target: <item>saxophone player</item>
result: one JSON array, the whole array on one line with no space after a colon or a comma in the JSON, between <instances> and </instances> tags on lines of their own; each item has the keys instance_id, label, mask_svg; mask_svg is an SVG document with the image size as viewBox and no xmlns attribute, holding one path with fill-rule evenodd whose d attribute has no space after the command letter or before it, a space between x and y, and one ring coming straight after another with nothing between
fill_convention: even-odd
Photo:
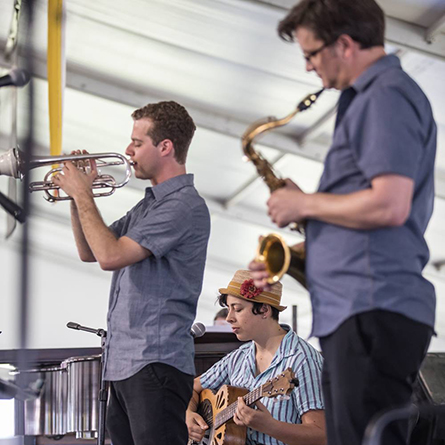
<instances>
[{"instance_id":1,"label":"saxophone player","mask_svg":"<svg viewBox=\"0 0 445 445\"><path fill-rule=\"evenodd\" d=\"M320 77L324 88L335 88L341 92L332 144L324 163L324 170L317 193L307 194L291 181L273 193L268 202L269 216L281 228L292 222L306 222L306 276L313 307L313 335L318 336L324 357L323 388L329 445L361 445L366 425L377 412L410 402L412 386L428 347L433 332L435 313L435 289L421 274L429 256L424 234L432 213L434 197L434 164L436 148L436 127L428 99L416 83L403 70L396 55L386 55L384 47L384 13L375 0L301 0L279 24L279 35L287 41L297 41L303 53L307 71L313 71ZM391 423L385 431L383 445L401 445L407 443L407 421ZM253 261L250 266L257 286L265 285L266 273L262 264Z\"/></svg>"}]
</instances>

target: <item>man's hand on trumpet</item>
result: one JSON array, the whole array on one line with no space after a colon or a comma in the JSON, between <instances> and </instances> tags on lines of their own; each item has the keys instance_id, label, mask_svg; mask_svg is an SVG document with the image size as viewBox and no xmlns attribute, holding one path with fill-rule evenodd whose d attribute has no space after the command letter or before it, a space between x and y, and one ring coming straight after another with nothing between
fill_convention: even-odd
<instances>
[{"instance_id":1,"label":"man's hand on trumpet","mask_svg":"<svg viewBox=\"0 0 445 445\"><path fill-rule=\"evenodd\" d=\"M98 175L98 173L95 160L92 159L87 162L89 162L90 172L85 172L81 171L77 162L66 162L61 172L55 175L52 180L54 184L60 187L66 194L74 199L78 196L85 194L92 196L92 185L95 179ZM87 154L89 153L85 150L81 151L77 150L70 153L74 155ZM84 170L84 165L80 166Z\"/></svg>"},{"instance_id":2,"label":"man's hand on trumpet","mask_svg":"<svg viewBox=\"0 0 445 445\"><path fill-rule=\"evenodd\" d=\"M279 227L284 227L293 222L299 223L303 221L305 218L304 210L306 205L308 195L303 192L294 182L289 179L286 179L286 185L283 187L278 189L272 193L267 203L269 211L268 212L273 222Z\"/></svg>"}]
</instances>

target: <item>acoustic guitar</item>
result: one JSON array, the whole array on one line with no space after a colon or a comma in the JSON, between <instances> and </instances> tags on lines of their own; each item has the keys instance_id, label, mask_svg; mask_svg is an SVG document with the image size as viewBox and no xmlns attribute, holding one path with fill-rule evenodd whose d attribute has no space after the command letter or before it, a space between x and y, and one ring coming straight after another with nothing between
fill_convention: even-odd
<instances>
[{"instance_id":1,"label":"acoustic guitar","mask_svg":"<svg viewBox=\"0 0 445 445\"><path fill-rule=\"evenodd\" d=\"M200 395L200 402L198 408L198 412L203 418L209 427L208 434L208 438L204 438L201 444L216 445L244 445L246 440L247 427L236 425L232 419L235 413L238 403L238 397L242 397L245 403L250 406L263 397L272 397L288 395L299 383L291 367L286 370L251 392L245 389L227 385L222 386L216 394L212 390L208 389L203 390ZM190 440L188 445L199 445L198 443Z\"/></svg>"}]
</instances>

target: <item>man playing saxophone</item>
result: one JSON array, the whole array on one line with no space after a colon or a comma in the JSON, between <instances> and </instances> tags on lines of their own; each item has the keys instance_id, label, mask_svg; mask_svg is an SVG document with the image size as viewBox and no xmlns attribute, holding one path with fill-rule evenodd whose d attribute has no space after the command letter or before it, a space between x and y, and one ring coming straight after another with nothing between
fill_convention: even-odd
<instances>
[{"instance_id":1,"label":"man playing saxophone","mask_svg":"<svg viewBox=\"0 0 445 445\"><path fill-rule=\"evenodd\" d=\"M428 100L417 84L403 71L396 55L386 55L384 47L384 13L374 0L301 0L279 25L279 35L288 41L296 40L302 49L308 71L313 71L321 78L324 88L334 88L341 91L332 145L327 155L318 191L308 195L291 181L273 193L268 202L269 216L281 228L292 222L306 222L306 276L313 307L313 335L318 336L324 354L323 385L329 445L361 445L366 426L375 413L390 407L409 403L413 383L426 352L433 331L435 312L435 290L421 274L429 256L424 233L432 213L434 198L434 164L436 148L436 127ZM393 422L384 434L384 445L404 445L407 440L407 422ZM266 273L262 264L254 262L250 266L257 286L265 285Z\"/></svg>"},{"instance_id":2,"label":"man playing saxophone","mask_svg":"<svg viewBox=\"0 0 445 445\"><path fill-rule=\"evenodd\" d=\"M189 146L195 131L195 125L184 107L174 102L162 102L155 104L149 104L133 113L134 127L126 154L131 158L136 178L152 181L152 186L146 189L144 198L124 216L109 227L104 224L93 198L91 185L98 172L92 162L92 173L81 173L72 162L65 163L63 172L53 180L72 198L71 212L73 231L81 261L97 261L102 269L113 271L108 313L108 332L105 354L104 379L111 381L110 398L107 416L107 427L114 445L156 445L161 444L182 445L187 442L187 428L185 422L185 410L192 394L194 367L194 347L190 329L195 317L198 297L201 290L210 226L209 212L205 203L194 188L192 175L186 174L185 163Z\"/></svg>"}]
</instances>

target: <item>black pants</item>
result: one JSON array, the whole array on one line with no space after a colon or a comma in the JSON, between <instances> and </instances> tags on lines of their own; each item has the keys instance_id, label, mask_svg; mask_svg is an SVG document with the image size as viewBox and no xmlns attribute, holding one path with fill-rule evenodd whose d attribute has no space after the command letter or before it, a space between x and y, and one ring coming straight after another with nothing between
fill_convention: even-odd
<instances>
[{"instance_id":1,"label":"black pants","mask_svg":"<svg viewBox=\"0 0 445 445\"><path fill-rule=\"evenodd\" d=\"M188 440L188 433L185 421L185 411L192 395L193 381L193 376L181 372L175 368L162 363L153 363L148 365L132 377L121 381L110 382L110 399L107 414L107 427L113 445L186 445Z\"/></svg>"},{"instance_id":2,"label":"black pants","mask_svg":"<svg viewBox=\"0 0 445 445\"><path fill-rule=\"evenodd\" d=\"M409 403L412 393L412 387L432 336L432 328L392 312L380 310L375 310L351 317L346 321L331 335L320 338L320 344L325 358L322 377L323 394L325 399L328 445L360 445L367 425L373 416L383 410ZM383 437L382 445L400 445L407 444L408 426L407 422L394 422L388 426Z\"/></svg>"}]
</instances>

